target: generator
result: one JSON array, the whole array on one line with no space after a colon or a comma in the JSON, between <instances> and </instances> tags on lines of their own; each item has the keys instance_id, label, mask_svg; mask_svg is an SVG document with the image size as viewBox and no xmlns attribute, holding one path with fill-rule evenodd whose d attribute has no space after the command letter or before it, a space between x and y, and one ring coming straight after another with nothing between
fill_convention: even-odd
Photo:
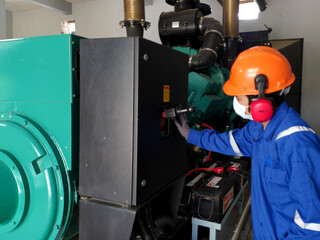
<instances>
[{"instance_id":1,"label":"generator","mask_svg":"<svg viewBox=\"0 0 320 240\"><path fill-rule=\"evenodd\" d=\"M77 52L79 48L79 37L70 35L58 35L54 36L37 37L7 40L0 41L0 139L0 240L18 240L22 239L47 240L68 239L77 234L78 214L77 215L78 202L77 189L78 173L79 97L79 81L77 77Z\"/></svg>"}]
</instances>

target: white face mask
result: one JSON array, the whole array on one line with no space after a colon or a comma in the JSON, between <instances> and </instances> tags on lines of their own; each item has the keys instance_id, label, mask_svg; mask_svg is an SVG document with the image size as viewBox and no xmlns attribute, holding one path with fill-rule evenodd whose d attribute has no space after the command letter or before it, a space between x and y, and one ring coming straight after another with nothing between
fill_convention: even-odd
<instances>
[{"instance_id":1,"label":"white face mask","mask_svg":"<svg viewBox=\"0 0 320 240\"><path fill-rule=\"evenodd\" d=\"M248 115L245 113L248 106L244 106L240 104L236 97L234 97L233 103L233 107L235 111L238 115L244 119L253 120L252 116L250 115L252 114Z\"/></svg>"}]
</instances>

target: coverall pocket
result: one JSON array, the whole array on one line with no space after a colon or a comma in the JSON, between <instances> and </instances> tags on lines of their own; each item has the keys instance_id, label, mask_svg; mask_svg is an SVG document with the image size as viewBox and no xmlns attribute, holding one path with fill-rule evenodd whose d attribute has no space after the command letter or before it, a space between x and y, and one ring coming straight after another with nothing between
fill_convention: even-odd
<instances>
[{"instance_id":1,"label":"coverall pocket","mask_svg":"<svg viewBox=\"0 0 320 240\"><path fill-rule=\"evenodd\" d=\"M265 171L265 178L266 188L267 192L266 193L269 198L270 202L278 202L276 203L290 201L288 183L286 179L286 175L284 171L279 169L274 169L266 166Z\"/></svg>"}]
</instances>

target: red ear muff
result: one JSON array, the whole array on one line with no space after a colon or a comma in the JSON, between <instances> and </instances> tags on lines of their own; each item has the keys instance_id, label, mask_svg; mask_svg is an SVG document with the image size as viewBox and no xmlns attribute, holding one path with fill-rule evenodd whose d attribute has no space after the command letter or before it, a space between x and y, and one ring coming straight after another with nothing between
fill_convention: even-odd
<instances>
[{"instance_id":1,"label":"red ear muff","mask_svg":"<svg viewBox=\"0 0 320 240\"><path fill-rule=\"evenodd\" d=\"M257 122L265 122L271 119L273 115L273 106L272 102L268 99L265 98L264 90L268 88L268 79L264 74L260 74L255 77L255 87L259 92L258 98L257 99L253 99L252 103L250 105L250 110L253 120Z\"/></svg>"},{"instance_id":2,"label":"red ear muff","mask_svg":"<svg viewBox=\"0 0 320 240\"><path fill-rule=\"evenodd\" d=\"M252 102L250 105L250 110L253 120L257 122L265 122L271 119L273 115L273 105L271 101L263 98L261 98L257 100Z\"/></svg>"}]
</instances>

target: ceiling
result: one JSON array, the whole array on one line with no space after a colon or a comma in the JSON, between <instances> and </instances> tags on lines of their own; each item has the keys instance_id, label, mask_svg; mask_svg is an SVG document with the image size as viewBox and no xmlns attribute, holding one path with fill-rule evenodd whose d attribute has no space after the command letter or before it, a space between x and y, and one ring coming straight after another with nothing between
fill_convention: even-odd
<instances>
[{"instance_id":1,"label":"ceiling","mask_svg":"<svg viewBox=\"0 0 320 240\"><path fill-rule=\"evenodd\" d=\"M28 10L36 8L40 8L42 7L38 5L24 0L5 0L6 2L6 9L10 11L17 11ZM80 2L84 2L91 1L93 0L64 0L67 2L75 3Z\"/></svg>"},{"instance_id":2,"label":"ceiling","mask_svg":"<svg viewBox=\"0 0 320 240\"><path fill-rule=\"evenodd\" d=\"M42 7L37 4L29 2L31 1L25 0L5 0L6 2L6 9L10 11L15 11L28 10L36 8L39 8ZM239 0L240 3L252 2L255 1L262 4L262 2L265 6L265 0ZM93 1L91 0L64 0L67 2L75 3L82 2ZM152 4L154 0L145 0L146 5L152 5ZM218 1L222 6L223 1L224 0L218 0ZM262 12L264 10L263 8Z\"/></svg>"},{"instance_id":3,"label":"ceiling","mask_svg":"<svg viewBox=\"0 0 320 240\"><path fill-rule=\"evenodd\" d=\"M38 8L39 6L35 4L21 0L6 0L6 9L10 11L14 11L27 10L35 8Z\"/></svg>"}]
</instances>

